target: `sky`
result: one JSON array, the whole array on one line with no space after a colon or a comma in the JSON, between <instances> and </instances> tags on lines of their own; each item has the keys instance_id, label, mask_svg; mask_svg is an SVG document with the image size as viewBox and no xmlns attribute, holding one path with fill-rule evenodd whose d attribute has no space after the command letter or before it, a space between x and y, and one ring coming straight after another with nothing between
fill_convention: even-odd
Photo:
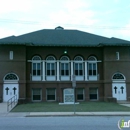
<instances>
[{"instance_id":1,"label":"sky","mask_svg":"<svg viewBox=\"0 0 130 130\"><path fill-rule=\"evenodd\" d=\"M91 33L107 37L114 37L122 39L129 40L130 42L130 0L0 0L0 38L6 37L14 35L16 36L43 29L54 29L58 26L62 26L64 29L68 29L72 30L74 29Z\"/></svg>"}]
</instances>

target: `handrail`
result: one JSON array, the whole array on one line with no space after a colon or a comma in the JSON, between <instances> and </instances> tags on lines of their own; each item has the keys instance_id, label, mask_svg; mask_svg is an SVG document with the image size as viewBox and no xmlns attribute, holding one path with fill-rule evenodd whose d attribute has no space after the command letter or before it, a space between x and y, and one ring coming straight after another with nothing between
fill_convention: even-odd
<instances>
[{"instance_id":1,"label":"handrail","mask_svg":"<svg viewBox=\"0 0 130 130\"><path fill-rule=\"evenodd\" d=\"M7 101L7 111L9 112L10 111L16 106L18 102L17 95L15 95Z\"/></svg>"}]
</instances>

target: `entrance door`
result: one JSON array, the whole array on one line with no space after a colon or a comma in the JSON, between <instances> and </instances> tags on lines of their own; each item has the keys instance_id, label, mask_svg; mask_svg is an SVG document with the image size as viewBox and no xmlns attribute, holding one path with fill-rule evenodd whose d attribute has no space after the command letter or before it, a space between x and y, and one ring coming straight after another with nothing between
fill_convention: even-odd
<instances>
[{"instance_id":1,"label":"entrance door","mask_svg":"<svg viewBox=\"0 0 130 130\"><path fill-rule=\"evenodd\" d=\"M113 97L117 98L117 100L126 100L126 84L124 83L113 83L112 85L112 89Z\"/></svg>"},{"instance_id":2,"label":"entrance door","mask_svg":"<svg viewBox=\"0 0 130 130\"><path fill-rule=\"evenodd\" d=\"M19 90L18 89L18 84L4 84L3 91L3 102L6 102L15 95L17 95L17 99L19 95L18 94Z\"/></svg>"}]
</instances>

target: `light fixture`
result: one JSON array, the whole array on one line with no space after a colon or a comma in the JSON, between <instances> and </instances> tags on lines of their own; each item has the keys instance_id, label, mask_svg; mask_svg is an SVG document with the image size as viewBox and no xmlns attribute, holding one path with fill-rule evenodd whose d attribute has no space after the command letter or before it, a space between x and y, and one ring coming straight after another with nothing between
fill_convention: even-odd
<instances>
[{"instance_id":1,"label":"light fixture","mask_svg":"<svg viewBox=\"0 0 130 130\"><path fill-rule=\"evenodd\" d=\"M64 54L67 54L67 50L64 50Z\"/></svg>"}]
</instances>

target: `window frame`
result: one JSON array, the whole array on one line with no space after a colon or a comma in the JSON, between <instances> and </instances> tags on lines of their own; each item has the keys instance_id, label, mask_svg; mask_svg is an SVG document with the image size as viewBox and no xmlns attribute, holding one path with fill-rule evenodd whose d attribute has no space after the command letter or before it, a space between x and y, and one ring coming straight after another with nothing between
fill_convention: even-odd
<instances>
[{"instance_id":1,"label":"window frame","mask_svg":"<svg viewBox=\"0 0 130 130\"><path fill-rule=\"evenodd\" d=\"M67 56L63 56L60 58L60 76L70 76L70 61L69 61L69 58ZM63 69L62 69L62 65L63 65ZM66 66L68 66L66 70ZM62 74L62 72L65 74ZM68 73L67 75L66 73ZM69 71L67 72L67 71Z\"/></svg>"},{"instance_id":2,"label":"window frame","mask_svg":"<svg viewBox=\"0 0 130 130\"><path fill-rule=\"evenodd\" d=\"M46 101L56 101L56 88L46 88ZM55 95L55 100L50 99L52 100L48 100L48 90L50 89L54 89L55 93L54 97Z\"/></svg>"},{"instance_id":3,"label":"window frame","mask_svg":"<svg viewBox=\"0 0 130 130\"><path fill-rule=\"evenodd\" d=\"M84 96L85 98L84 92L84 88L77 88L76 91L76 95L77 101L84 101ZM82 90L83 99L81 100L82 99L78 99L78 94L79 96L78 91L79 89L83 89ZM80 93L80 95L81 95L81 94Z\"/></svg>"},{"instance_id":4,"label":"window frame","mask_svg":"<svg viewBox=\"0 0 130 130\"><path fill-rule=\"evenodd\" d=\"M84 76L84 62L82 57L80 56L76 56L74 59L74 75L77 76ZM82 67L81 68L83 69L80 69L80 64ZM76 66L77 64L77 68L76 70ZM81 71L82 74L80 74Z\"/></svg>"},{"instance_id":5,"label":"window frame","mask_svg":"<svg viewBox=\"0 0 130 130\"><path fill-rule=\"evenodd\" d=\"M96 57L93 56L91 56L88 58L88 76L93 76L93 77L98 75L98 70L97 70L97 60ZM94 67L94 65L96 66ZM91 65L91 67L90 66ZM90 68L91 68L91 69ZM90 74L91 73L91 74Z\"/></svg>"},{"instance_id":6,"label":"window frame","mask_svg":"<svg viewBox=\"0 0 130 130\"><path fill-rule=\"evenodd\" d=\"M96 87L92 88L93 87L89 88L89 97L90 101L97 101L99 98L98 91L100 90ZM90 98L90 94L93 94L94 96L95 93L90 93L90 89L96 89L96 93L97 98L96 99L92 99Z\"/></svg>"},{"instance_id":7,"label":"window frame","mask_svg":"<svg viewBox=\"0 0 130 130\"><path fill-rule=\"evenodd\" d=\"M46 70L46 76L56 76L56 67L57 63L56 65L56 60L54 56L48 56L46 59L46 68L45 66ZM52 66L54 65L54 69L52 69L53 67ZM49 64L49 68L48 70L48 66ZM54 75L53 73L54 70ZM48 74L49 73L51 74Z\"/></svg>"},{"instance_id":8,"label":"window frame","mask_svg":"<svg viewBox=\"0 0 130 130\"><path fill-rule=\"evenodd\" d=\"M41 57L37 56L34 56L32 59L32 76L37 77L42 76L42 64ZM40 65L40 69L38 69L38 63ZM34 70L34 63L36 67L35 68ZM34 73L35 70L35 75ZM41 74L38 74L39 73Z\"/></svg>"},{"instance_id":9,"label":"window frame","mask_svg":"<svg viewBox=\"0 0 130 130\"><path fill-rule=\"evenodd\" d=\"M32 88L32 101L34 102L38 102L42 101L42 89L40 88ZM34 97L34 90L35 90L38 89L40 90L40 100L34 100L33 95Z\"/></svg>"}]
</instances>

